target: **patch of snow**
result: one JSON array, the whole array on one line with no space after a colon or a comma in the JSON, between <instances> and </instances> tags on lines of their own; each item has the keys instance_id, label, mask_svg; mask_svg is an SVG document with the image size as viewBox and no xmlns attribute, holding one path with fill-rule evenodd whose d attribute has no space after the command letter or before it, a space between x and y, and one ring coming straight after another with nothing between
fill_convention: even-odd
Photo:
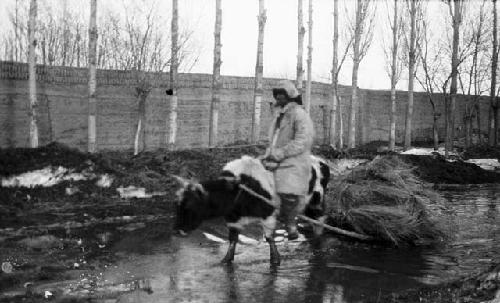
<instances>
[{"instance_id":1,"label":"patch of snow","mask_svg":"<svg viewBox=\"0 0 500 303\"><path fill-rule=\"evenodd\" d=\"M225 243L226 241L223 239L209 233L203 232L203 235L208 239L215 242L221 243Z\"/></svg>"},{"instance_id":2,"label":"patch of snow","mask_svg":"<svg viewBox=\"0 0 500 303\"><path fill-rule=\"evenodd\" d=\"M146 192L145 188L139 188L134 186L130 186L125 188L124 187L120 187L116 189L119 193L121 198L150 198L153 196L150 194L146 194Z\"/></svg>"},{"instance_id":3,"label":"patch of snow","mask_svg":"<svg viewBox=\"0 0 500 303\"><path fill-rule=\"evenodd\" d=\"M47 291L44 292L44 298L47 299L51 298L53 295L54 294L50 291L45 290Z\"/></svg>"},{"instance_id":4,"label":"patch of snow","mask_svg":"<svg viewBox=\"0 0 500 303\"><path fill-rule=\"evenodd\" d=\"M30 188L38 186L47 187L53 186L63 181L82 181L96 178L96 175L87 171L83 171L78 173L61 166L55 167L49 166L42 169L27 172L14 176L2 178L1 183L3 187L26 187ZM111 186L112 177L106 174L101 176L97 183L102 183L103 187Z\"/></svg>"},{"instance_id":5,"label":"patch of snow","mask_svg":"<svg viewBox=\"0 0 500 303\"><path fill-rule=\"evenodd\" d=\"M442 155L445 155L445 149L444 147L440 147L436 152L434 149L435 148L412 148L406 151L401 152L401 154L414 155L431 155L434 153L438 153ZM453 155L456 156L457 154L456 152L450 151L449 150L449 155Z\"/></svg>"},{"instance_id":6,"label":"patch of snow","mask_svg":"<svg viewBox=\"0 0 500 303\"><path fill-rule=\"evenodd\" d=\"M466 160L465 162L474 164L482 168L482 169L494 171L495 170L499 170L500 168L500 161L499 163L498 159L468 159L470 160Z\"/></svg>"},{"instance_id":7,"label":"patch of snow","mask_svg":"<svg viewBox=\"0 0 500 303\"><path fill-rule=\"evenodd\" d=\"M108 174L104 174L100 176L96 183L97 186L101 187L106 188L110 187L113 181L114 181L112 176Z\"/></svg>"}]
</instances>

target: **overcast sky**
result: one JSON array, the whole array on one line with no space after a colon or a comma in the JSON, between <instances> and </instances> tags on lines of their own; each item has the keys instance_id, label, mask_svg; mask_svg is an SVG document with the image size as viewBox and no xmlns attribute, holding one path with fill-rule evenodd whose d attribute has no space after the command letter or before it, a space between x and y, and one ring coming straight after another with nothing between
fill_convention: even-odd
<instances>
[{"instance_id":1,"label":"overcast sky","mask_svg":"<svg viewBox=\"0 0 500 303\"><path fill-rule=\"evenodd\" d=\"M258 0L222 0L223 17L222 26L222 67L221 71L223 75L254 76L256 53ZM297 43L297 0L265 0L267 15L267 22L265 26L264 51L264 77L295 78ZM179 16L181 26L194 30L193 39L199 50L200 57L198 62L190 72L211 73L213 61L213 34L215 14L215 0L179 0ZM312 73L314 81L329 82L332 58L333 0L314 0L313 27L313 62ZM384 22L387 20L387 7L385 1L377 0L377 20L374 39L371 47L361 64L359 71L359 87L365 88L390 89L390 82L386 72L386 64L381 40L390 41L390 30ZM12 6L15 0L0 0L0 32L8 27L6 9ZM100 13L105 9L121 9L129 0L98 0ZM88 1L76 0L68 0L70 9L80 12L88 18ZM165 22L169 25L171 1L161 0L156 2L158 6L157 11L165 17ZM351 63L348 57L340 75L340 84L351 85ZM340 0L340 32L345 31L345 16L344 3L352 9L353 0ZM430 10L437 16L442 15L443 4L436 1L430 1ZM406 89L407 72L405 72L397 88ZM304 0L304 25L307 29L307 6L308 0ZM304 69L306 66L308 33L305 34ZM64 0L41 0L58 6ZM30 0L19 0L28 3Z\"/></svg>"}]
</instances>

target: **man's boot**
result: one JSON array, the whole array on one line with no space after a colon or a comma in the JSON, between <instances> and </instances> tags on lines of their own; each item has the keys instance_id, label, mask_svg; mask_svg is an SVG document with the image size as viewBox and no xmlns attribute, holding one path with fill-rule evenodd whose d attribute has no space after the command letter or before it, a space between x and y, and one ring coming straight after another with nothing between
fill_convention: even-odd
<instances>
[{"instance_id":1,"label":"man's boot","mask_svg":"<svg viewBox=\"0 0 500 303\"><path fill-rule=\"evenodd\" d=\"M294 195L287 194L285 195L281 195L281 206L282 216L288 235L288 240L296 240L299 236L296 223L296 219L295 219L299 212L299 201L298 196Z\"/></svg>"}]
</instances>

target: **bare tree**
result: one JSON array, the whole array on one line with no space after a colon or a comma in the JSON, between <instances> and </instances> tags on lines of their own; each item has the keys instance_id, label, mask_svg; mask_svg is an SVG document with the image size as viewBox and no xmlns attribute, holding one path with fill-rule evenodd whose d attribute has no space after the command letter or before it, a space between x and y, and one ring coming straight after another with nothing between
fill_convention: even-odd
<instances>
[{"instance_id":1,"label":"bare tree","mask_svg":"<svg viewBox=\"0 0 500 303\"><path fill-rule=\"evenodd\" d=\"M464 27L464 40L468 41L472 41L471 53L462 63L458 78L465 105L463 118L465 127L465 143L466 147L470 147L472 143L473 134L473 120L476 116L478 135L478 142L481 143L481 132L479 103L480 97L487 89L485 82L487 75L488 66L486 56L488 51L486 34L489 29L486 25L487 19L485 7L486 0L483 0L476 14L470 14L468 20L464 20L466 23ZM466 10L476 12L472 7L466 7Z\"/></svg>"},{"instance_id":2,"label":"bare tree","mask_svg":"<svg viewBox=\"0 0 500 303\"><path fill-rule=\"evenodd\" d=\"M38 129L37 117L38 105L37 97L36 76L36 57L35 50L37 43L36 37L37 27L37 0L31 0L30 4L29 15L28 33L29 39L29 88L30 110L29 114L30 118L30 133L29 131L30 147L33 148L37 148L39 144Z\"/></svg>"},{"instance_id":3,"label":"bare tree","mask_svg":"<svg viewBox=\"0 0 500 303\"><path fill-rule=\"evenodd\" d=\"M89 43L88 48L89 58L88 62L89 74L89 80L88 84L89 88L88 111L88 151L92 153L96 151L96 121L97 109L96 86L96 57L97 35L96 13L97 7L97 0L90 0L90 7L89 30Z\"/></svg>"},{"instance_id":4,"label":"bare tree","mask_svg":"<svg viewBox=\"0 0 500 303\"><path fill-rule=\"evenodd\" d=\"M437 123L442 113L438 112L437 101L441 98L439 94L441 87L439 79L442 75L443 69L443 48L438 39L432 34L428 18L422 11L422 14L418 14L417 16L422 26L421 34L417 40L416 47L416 52L421 68L416 68L415 78L423 89L425 90L428 100L432 108L433 120L433 140L434 150L438 150L439 138Z\"/></svg>"},{"instance_id":5,"label":"bare tree","mask_svg":"<svg viewBox=\"0 0 500 303\"><path fill-rule=\"evenodd\" d=\"M147 71L164 72L169 71L171 54L170 35L165 35L166 27L157 9L158 0L153 1L145 0L138 0L133 2L127 1L122 3L125 14L110 10L100 12L98 21L100 25L98 31L99 39L97 47L97 68L104 69L141 70ZM88 61L88 34L86 30L88 23L80 13L70 10L71 6L65 9L67 1L61 1L63 14L58 14L53 1L43 1L39 10L39 14L37 30L40 34L39 48L37 50L37 55L42 63L49 65L81 66ZM11 31L7 31L3 38L5 45L4 58L27 62L28 57L24 41L28 41L27 33L28 15L21 0L18 5L16 0L16 6L7 9ZM179 27L178 50L179 69L188 71L197 63L201 50L201 46L196 44L193 38L193 29ZM19 58L15 58L16 49L19 53Z\"/></svg>"},{"instance_id":6,"label":"bare tree","mask_svg":"<svg viewBox=\"0 0 500 303\"><path fill-rule=\"evenodd\" d=\"M488 127L489 131L488 140L490 146L495 146L498 142L498 130L499 126L498 115L498 100L496 94L496 82L497 74L498 56L497 19L497 9L496 0L492 0L493 6L493 24L492 33L493 37L492 48L491 71L490 101L489 114L489 120Z\"/></svg>"},{"instance_id":7,"label":"bare tree","mask_svg":"<svg viewBox=\"0 0 500 303\"><path fill-rule=\"evenodd\" d=\"M263 54L264 34L264 30L267 17L266 16L266 11L264 7L264 0L259 0L258 30L258 34L257 51L255 72L254 93L253 113L252 118L252 133L251 142L254 143L258 142L260 133L260 123L261 109L263 90L262 84L263 72Z\"/></svg>"},{"instance_id":8,"label":"bare tree","mask_svg":"<svg viewBox=\"0 0 500 303\"><path fill-rule=\"evenodd\" d=\"M446 118L446 130L445 151L445 155L448 156L449 152L453 147L454 133L457 90L457 86L459 59L459 49L458 49L460 41L460 25L462 21L462 12L461 10L462 0L453 0L455 1L448 0L449 11L452 19L453 31L451 66L451 75L450 98L449 106L447 107Z\"/></svg>"},{"instance_id":9,"label":"bare tree","mask_svg":"<svg viewBox=\"0 0 500 303\"><path fill-rule=\"evenodd\" d=\"M404 149L406 150L410 148L411 144L412 120L413 110L413 97L414 81L416 58L416 22L417 8L416 4L417 0L410 0L410 7L409 11L410 17L410 30L409 53L408 57L409 59L409 68L408 91L408 99L406 115L405 122L405 130Z\"/></svg>"},{"instance_id":10,"label":"bare tree","mask_svg":"<svg viewBox=\"0 0 500 303\"><path fill-rule=\"evenodd\" d=\"M332 68L331 73L332 81L331 88L332 108L330 114L330 145L335 147L338 141L337 136L337 119L339 110L338 109L339 105L338 98L338 42L339 38L338 27L338 0L334 0L334 9L333 16L334 20L333 47ZM342 146L338 146L338 148L342 148Z\"/></svg>"},{"instance_id":11,"label":"bare tree","mask_svg":"<svg viewBox=\"0 0 500 303\"><path fill-rule=\"evenodd\" d=\"M353 38L353 49L352 58L353 62L352 77L352 91L348 131L348 144L349 148L355 148L356 116L356 111L358 107L358 89L357 85L358 79L358 71L360 63L370 47L373 36L373 24L375 13L373 2L369 0L357 0L355 11L355 18L354 22L349 22L350 29L350 33Z\"/></svg>"},{"instance_id":12,"label":"bare tree","mask_svg":"<svg viewBox=\"0 0 500 303\"><path fill-rule=\"evenodd\" d=\"M168 148L172 151L175 147L176 138L177 130L177 113L178 103L177 88L178 66L178 60L177 56L178 48L177 44L178 42L178 0L172 0L172 10L171 33L171 56L170 79L170 86L172 90L172 96L170 100L171 104L170 105L169 128L168 143Z\"/></svg>"},{"instance_id":13,"label":"bare tree","mask_svg":"<svg viewBox=\"0 0 500 303\"><path fill-rule=\"evenodd\" d=\"M63 66L67 65L68 54L69 42L69 18L68 5L68 1L62 1L63 8L62 13L63 14L62 19L63 32L62 35L63 35L62 40L63 38L61 50L62 52L61 57L62 55L62 64Z\"/></svg>"},{"instance_id":14,"label":"bare tree","mask_svg":"<svg viewBox=\"0 0 500 303\"><path fill-rule=\"evenodd\" d=\"M398 5L398 1L394 0L392 22L389 14L388 17L392 34L392 44L389 48L390 52L385 50L388 48L384 49L390 67L389 76L391 80L391 97L390 120L389 143L389 150L393 152L395 147L396 111L396 85L401 75L402 69L402 63L398 55L400 46L399 45L402 34L403 24L401 9Z\"/></svg>"},{"instance_id":15,"label":"bare tree","mask_svg":"<svg viewBox=\"0 0 500 303\"><path fill-rule=\"evenodd\" d=\"M313 27L313 0L309 0L308 19L309 17L308 24L308 47L307 70L307 75L306 90L305 94L304 103L305 110L309 113L311 104L311 84L312 78L311 80L312 66L312 53L313 49L312 45L313 39L312 31Z\"/></svg>"},{"instance_id":16,"label":"bare tree","mask_svg":"<svg viewBox=\"0 0 500 303\"><path fill-rule=\"evenodd\" d=\"M303 66L303 53L304 43L305 29L303 25L303 0L298 0L298 10L297 14L298 18L298 45L297 56L296 79L296 85L298 90L300 94L302 94L303 86L303 77L304 73Z\"/></svg>"},{"instance_id":17,"label":"bare tree","mask_svg":"<svg viewBox=\"0 0 500 303\"><path fill-rule=\"evenodd\" d=\"M138 100L138 117L135 137L134 144L134 155L136 155L140 152L146 149L146 135L145 131L146 127L146 101L152 89L152 85L146 77L144 71L138 71L138 82L135 88L136 92L136 96Z\"/></svg>"},{"instance_id":18,"label":"bare tree","mask_svg":"<svg viewBox=\"0 0 500 303\"><path fill-rule=\"evenodd\" d=\"M339 41L339 28L338 24L339 16L338 11L339 9L338 4L338 0L334 0L334 11L333 15L334 19L333 48L331 79L332 82L331 89L332 107L330 111L330 115L329 136L331 145L336 146L340 149L343 148L343 125L338 83L339 74L351 47L354 39L354 34L348 34L346 38L345 48L343 50L342 54L339 55L338 49ZM336 130L338 124L338 131Z\"/></svg>"},{"instance_id":19,"label":"bare tree","mask_svg":"<svg viewBox=\"0 0 500 303\"><path fill-rule=\"evenodd\" d=\"M222 61L221 60L221 39L222 17L221 0L216 0L216 17L214 35L214 60L213 64L212 87L212 93L211 112L210 117L209 140L209 146L212 147L217 144L218 122L219 107L220 101L220 95L221 83L220 70Z\"/></svg>"}]
</instances>

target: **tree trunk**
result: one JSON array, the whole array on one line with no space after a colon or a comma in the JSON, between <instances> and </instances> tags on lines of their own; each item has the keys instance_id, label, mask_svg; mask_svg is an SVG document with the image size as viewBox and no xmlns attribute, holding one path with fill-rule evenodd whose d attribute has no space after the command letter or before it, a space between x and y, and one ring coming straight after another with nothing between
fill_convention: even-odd
<instances>
[{"instance_id":1,"label":"tree trunk","mask_svg":"<svg viewBox=\"0 0 500 303\"><path fill-rule=\"evenodd\" d=\"M20 48L19 43L20 45L19 32L19 22L18 18L19 12L19 0L16 0L15 3L15 24L14 28L15 34L15 39L14 43L15 47L14 46L15 56L15 61L21 61L20 58L21 57Z\"/></svg>"},{"instance_id":2,"label":"tree trunk","mask_svg":"<svg viewBox=\"0 0 500 303\"><path fill-rule=\"evenodd\" d=\"M339 38L338 29L338 0L334 0L334 22L333 45L333 58L331 75L332 75L331 95L332 101L332 108L330 114L330 145L335 147L338 141L337 129L338 103L338 80L337 76L338 72L338 36ZM341 146L338 147L341 148Z\"/></svg>"},{"instance_id":3,"label":"tree trunk","mask_svg":"<svg viewBox=\"0 0 500 303\"><path fill-rule=\"evenodd\" d=\"M405 130L404 149L407 150L411 147L412 119L413 111L413 94L414 82L415 66L416 58L415 54L416 34L416 0L411 0L410 17L410 34L409 57L409 68L408 91L408 101L406 114L405 125Z\"/></svg>"},{"instance_id":4,"label":"tree trunk","mask_svg":"<svg viewBox=\"0 0 500 303\"><path fill-rule=\"evenodd\" d=\"M498 58L497 47L498 49L497 26L497 0L492 0L494 9L493 10L493 44L491 66L491 74L490 97L489 117L488 130L489 128L488 137L488 141L490 146L496 145L498 140L497 141L498 124L497 117L498 103L496 99L496 82Z\"/></svg>"},{"instance_id":5,"label":"tree trunk","mask_svg":"<svg viewBox=\"0 0 500 303\"><path fill-rule=\"evenodd\" d=\"M172 10L171 33L171 57L170 80L170 86L172 90L172 95L170 99L169 131L168 136L167 146L169 150L174 150L176 141L177 133L177 121L178 99L177 88L178 66L178 0L172 0Z\"/></svg>"},{"instance_id":6,"label":"tree trunk","mask_svg":"<svg viewBox=\"0 0 500 303\"><path fill-rule=\"evenodd\" d=\"M298 0L298 43L297 57L296 78L296 85L300 95L303 93L303 78L304 74L303 65L303 53L304 43L305 29L303 25L303 0Z\"/></svg>"},{"instance_id":7,"label":"tree trunk","mask_svg":"<svg viewBox=\"0 0 500 303\"><path fill-rule=\"evenodd\" d=\"M45 38L44 38L41 43L42 62L42 63L45 67L46 63L46 43Z\"/></svg>"},{"instance_id":8,"label":"tree trunk","mask_svg":"<svg viewBox=\"0 0 500 303\"><path fill-rule=\"evenodd\" d=\"M483 142L482 138L481 121L480 105L479 102L476 102L475 105L476 118L477 128L478 138L477 142L478 144L482 144ZM477 96L476 97L477 99Z\"/></svg>"},{"instance_id":9,"label":"tree trunk","mask_svg":"<svg viewBox=\"0 0 500 303\"><path fill-rule=\"evenodd\" d=\"M433 143L434 149L436 152L439 148L439 138L437 122L438 122L438 118L439 116L435 113L433 113Z\"/></svg>"},{"instance_id":10,"label":"tree trunk","mask_svg":"<svg viewBox=\"0 0 500 303\"><path fill-rule=\"evenodd\" d=\"M468 148L471 146L471 137L472 117L472 108L471 110L470 105L467 104L465 105L464 116L465 136L465 147Z\"/></svg>"},{"instance_id":11,"label":"tree trunk","mask_svg":"<svg viewBox=\"0 0 500 303\"><path fill-rule=\"evenodd\" d=\"M264 0L259 0L258 30L257 56L256 61L255 73L254 94L253 112L252 121L252 137L251 142L256 144L259 140L260 134L260 123L261 109L263 90L262 77L263 79L263 54L264 34L264 30L267 17L266 16L266 11L264 5Z\"/></svg>"},{"instance_id":12,"label":"tree trunk","mask_svg":"<svg viewBox=\"0 0 500 303\"><path fill-rule=\"evenodd\" d=\"M323 144L328 144L329 138L329 118L328 107L323 105L320 105L320 108L322 112L323 138Z\"/></svg>"},{"instance_id":13,"label":"tree trunk","mask_svg":"<svg viewBox=\"0 0 500 303\"><path fill-rule=\"evenodd\" d=\"M446 135L445 150L446 152L446 157L453 147L454 134L455 118L455 112L457 93L458 63L458 56L459 34L461 19L461 0L454 1L453 28L453 35L452 58L451 75L450 98L450 102L448 120L449 125L448 129L448 133Z\"/></svg>"},{"instance_id":14,"label":"tree trunk","mask_svg":"<svg viewBox=\"0 0 500 303\"><path fill-rule=\"evenodd\" d=\"M394 0L394 15L392 31L393 31L392 59L391 72L391 100L390 121L389 144L389 151L394 151L395 145L395 137L396 115L396 90L397 64L398 36L398 11L397 0Z\"/></svg>"},{"instance_id":15,"label":"tree trunk","mask_svg":"<svg viewBox=\"0 0 500 303\"><path fill-rule=\"evenodd\" d=\"M134 144L134 155L136 155L140 152L146 149L145 125L146 119L146 100L150 90L145 81L136 88L139 105L138 103L138 120Z\"/></svg>"},{"instance_id":16,"label":"tree trunk","mask_svg":"<svg viewBox=\"0 0 500 303\"><path fill-rule=\"evenodd\" d=\"M338 110L339 128L339 136L338 145L339 149L343 149L344 147L344 124L342 112L341 102L341 98L339 96L337 105Z\"/></svg>"},{"instance_id":17,"label":"tree trunk","mask_svg":"<svg viewBox=\"0 0 500 303\"><path fill-rule=\"evenodd\" d=\"M32 148L37 148L39 144L38 129L37 117L38 105L37 97L36 76L36 58L35 49L37 44L36 35L35 37L37 26L36 24L37 20L37 0L31 0L30 4L29 15L28 33L29 39L29 88L30 110L29 114L30 118L30 134L29 132L30 146Z\"/></svg>"},{"instance_id":18,"label":"tree trunk","mask_svg":"<svg viewBox=\"0 0 500 303\"><path fill-rule=\"evenodd\" d=\"M348 148L355 148L356 115L356 111L358 106L358 87L357 89L358 72L360 61L360 43L362 31L362 19L361 12L362 0L358 0L356 12L356 20L354 38L354 43L352 79L352 90L351 103L348 128Z\"/></svg>"},{"instance_id":19,"label":"tree trunk","mask_svg":"<svg viewBox=\"0 0 500 303\"><path fill-rule=\"evenodd\" d=\"M313 18L313 0L309 0L308 19L309 17L308 24L308 47L307 70L307 80L306 87L305 102L304 107L307 112L310 113L311 99L311 84L312 78L311 80L312 72L312 52L313 50L312 45L313 39L312 41Z\"/></svg>"},{"instance_id":20,"label":"tree trunk","mask_svg":"<svg viewBox=\"0 0 500 303\"><path fill-rule=\"evenodd\" d=\"M69 52L68 50L69 44L69 34L70 34L68 21L68 1L63 1L63 35L62 56L62 65L65 66L66 64L67 57Z\"/></svg>"},{"instance_id":21,"label":"tree trunk","mask_svg":"<svg viewBox=\"0 0 500 303\"><path fill-rule=\"evenodd\" d=\"M75 38L77 42L77 65L78 69L80 67L81 49L80 40L81 42L81 37L79 27L77 24L76 31L76 38Z\"/></svg>"},{"instance_id":22,"label":"tree trunk","mask_svg":"<svg viewBox=\"0 0 500 303\"><path fill-rule=\"evenodd\" d=\"M91 8L90 12L89 29L89 45L88 43L89 51L88 61L89 71L89 83L88 81L89 89L88 112L88 152L93 153L97 150L96 141L96 120L97 110L96 87L96 59L97 37L96 12L97 6L96 0L90 0Z\"/></svg>"},{"instance_id":23,"label":"tree trunk","mask_svg":"<svg viewBox=\"0 0 500 303\"><path fill-rule=\"evenodd\" d=\"M221 35L222 17L221 0L216 0L216 18L214 34L214 59L213 66L212 89L212 93L211 112L210 117L209 140L209 146L214 147L217 143L218 123L218 119L220 99L221 79L220 75L221 61Z\"/></svg>"}]
</instances>

